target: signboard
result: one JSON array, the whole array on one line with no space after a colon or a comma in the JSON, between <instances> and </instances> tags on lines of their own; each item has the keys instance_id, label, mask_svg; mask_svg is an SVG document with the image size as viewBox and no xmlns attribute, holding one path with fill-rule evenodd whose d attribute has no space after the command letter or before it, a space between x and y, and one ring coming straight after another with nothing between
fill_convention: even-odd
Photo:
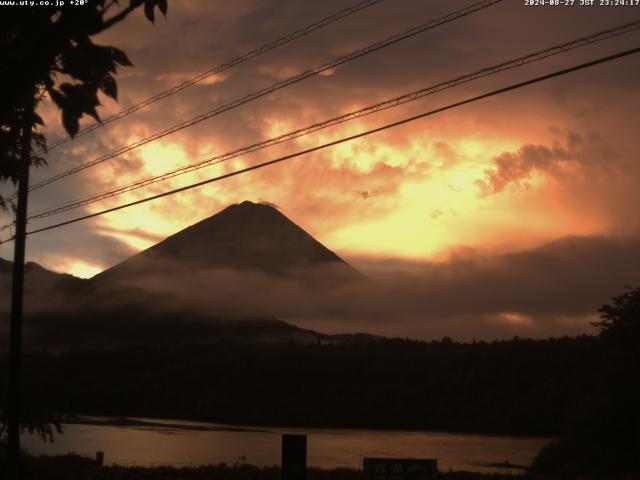
<instances>
[{"instance_id":1,"label":"signboard","mask_svg":"<svg viewBox=\"0 0 640 480\"><path fill-rule=\"evenodd\" d=\"M435 480L437 477L437 461L433 459L410 459L388 458L365 458L363 460L364 480Z\"/></svg>"}]
</instances>

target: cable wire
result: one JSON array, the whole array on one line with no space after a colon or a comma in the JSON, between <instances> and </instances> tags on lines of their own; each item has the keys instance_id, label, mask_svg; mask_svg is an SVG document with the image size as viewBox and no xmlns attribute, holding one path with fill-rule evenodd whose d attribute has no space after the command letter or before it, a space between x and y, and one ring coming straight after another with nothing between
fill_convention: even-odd
<instances>
[{"instance_id":1,"label":"cable wire","mask_svg":"<svg viewBox=\"0 0 640 480\"><path fill-rule=\"evenodd\" d=\"M294 84L351 61L387 47L421 33L487 8L505 0L482 0L471 5L402 32L333 60L313 69L308 70L209 111L144 138L89 162L80 165L54 176L34 184L30 187L29 191L36 190L61 179L74 174L135 149L166 136L197 124L203 121Z\"/></svg>"},{"instance_id":2,"label":"cable wire","mask_svg":"<svg viewBox=\"0 0 640 480\"><path fill-rule=\"evenodd\" d=\"M370 7L385 0L363 0L355 5L351 6L291 33L268 43L208 70L192 78L172 87L115 114L103 120L99 123L92 124L82 129L74 136L69 136L59 139L47 147L48 151L132 114L154 103L177 93L185 89L224 71L292 42L313 32L360 11Z\"/></svg>"},{"instance_id":3,"label":"cable wire","mask_svg":"<svg viewBox=\"0 0 640 480\"><path fill-rule=\"evenodd\" d=\"M28 232L28 235L39 233L82 221L151 201L195 188L286 161L304 155L367 136L446 111L534 84L611 61L635 54L640 52L640 46L611 55L563 69L528 80L514 84L432 110L353 135L300 151L229 173L185 186L122 205L72 219ZM14 239L9 239L0 243L5 243Z\"/></svg>"},{"instance_id":4,"label":"cable wire","mask_svg":"<svg viewBox=\"0 0 640 480\"><path fill-rule=\"evenodd\" d=\"M640 29L640 19L620 25L539 51L462 76L406 94L336 117L222 154L151 177L145 178L97 195L69 202L34 213L27 219L31 220L48 217L139 189L152 184L182 175L275 145L301 137L329 127L404 104L474 80L532 63L578 48L625 34Z\"/></svg>"}]
</instances>

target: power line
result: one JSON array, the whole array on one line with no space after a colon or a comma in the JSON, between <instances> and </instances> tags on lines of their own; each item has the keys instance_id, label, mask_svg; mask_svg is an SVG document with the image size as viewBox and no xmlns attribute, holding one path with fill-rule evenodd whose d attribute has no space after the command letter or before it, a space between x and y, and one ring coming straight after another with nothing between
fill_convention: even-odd
<instances>
[{"instance_id":1,"label":"power line","mask_svg":"<svg viewBox=\"0 0 640 480\"><path fill-rule=\"evenodd\" d=\"M537 83L621 58L640 52L640 46L632 49L621 52L567 68L563 69L522 82L517 83L480 95L419 114L363 132L290 154L262 163L175 189L122 205L72 219L28 232L28 235L43 232L85 220L175 194L262 168L343 143L357 139L411 122L439 113L528 86ZM12 239L1 242L6 243Z\"/></svg>"},{"instance_id":2,"label":"power line","mask_svg":"<svg viewBox=\"0 0 640 480\"><path fill-rule=\"evenodd\" d=\"M474 80L545 59L552 56L578 48L625 34L640 28L640 19L635 21L620 25L539 51L462 76L388 100L336 117L225 153L214 156L194 164L188 165L151 177L136 181L109 191L86 198L70 202L32 214L28 220L48 217L132 191L162 181L182 175L278 144L313 133L322 129L404 104Z\"/></svg>"},{"instance_id":3,"label":"power line","mask_svg":"<svg viewBox=\"0 0 640 480\"><path fill-rule=\"evenodd\" d=\"M166 136L197 124L203 121L240 106L291 85L361 57L382 49L426 31L461 18L499 3L504 0L482 0L467 7L457 10L439 18L394 35L385 39L316 67L235 100L231 102L144 138L89 162L85 163L30 186L30 191L36 190L61 179L133 150L139 147Z\"/></svg>"},{"instance_id":4,"label":"power line","mask_svg":"<svg viewBox=\"0 0 640 480\"><path fill-rule=\"evenodd\" d=\"M68 136L60 139L48 146L48 151L116 121L132 114L154 103L177 93L206 79L277 48L283 46L346 17L379 3L385 0L364 0L359 3L306 26L294 32L263 45L240 56L221 64L151 97L117 113L103 120L99 123L92 124L82 129L74 136Z\"/></svg>"}]
</instances>

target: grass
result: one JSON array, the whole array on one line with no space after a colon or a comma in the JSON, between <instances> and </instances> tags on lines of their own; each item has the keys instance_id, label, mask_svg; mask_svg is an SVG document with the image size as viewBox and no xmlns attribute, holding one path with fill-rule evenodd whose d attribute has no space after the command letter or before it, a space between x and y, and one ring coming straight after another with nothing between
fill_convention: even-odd
<instances>
[{"instance_id":1,"label":"grass","mask_svg":"<svg viewBox=\"0 0 640 480\"><path fill-rule=\"evenodd\" d=\"M245 464L239 465L229 465L223 464L194 467L130 467L114 466L98 467L92 459L72 454L57 456L26 457L23 463L23 480L281 480L280 467L259 467ZM362 472L358 470L342 468L328 470L310 467L307 472L307 480L362 480ZM469 472L440 473L439 478L447 480L470 480L474 479L489 480L525 479L524 476L516 475L484 474Z\"/></svg>"}]
</instances>

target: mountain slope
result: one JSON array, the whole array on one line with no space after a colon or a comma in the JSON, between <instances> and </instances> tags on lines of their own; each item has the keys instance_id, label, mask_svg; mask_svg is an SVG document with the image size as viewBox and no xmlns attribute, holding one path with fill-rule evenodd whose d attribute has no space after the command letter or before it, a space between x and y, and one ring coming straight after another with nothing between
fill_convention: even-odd
<instances>
[{"instance_id":1,"label":"mountain slope","mask_svg":"<svg viewBox=\"0 0 640 480\"><path fill-rule=\"evenodd\" d=\"M347 279L360 279L365 277L273 207L246 201L228 207L222 211L175 234L146 250L95 276L93 280L97 282L120 280L133 276L148 275L165 275L182 270L189 271L222 268L243 271L251 270L276 275L296 275L312 269L324 269Z\"/></svg>"},{"instance_id":2,"label":"mountain slope","mask_svg":"<svg viewBox=\"0 0 640 480\"><path fill-rule=\"evenodd\" d=\"M84 280L69 274L55 272L47 269L34 262L27 262L25 265L25 292L27 295L34 294L42 295L65 291L71 292L73 289L78 288L86 282ZM0 295L2 295L1 304L5 301L5 296L9 294L11 290L13 262L0 258Z\"/></svg>"},{"instance_id":3,"label":"mountain slope","mask_svg":"<svg viewBox=\"0 0 640 480\"><path fill-rule=\"evenodd\" d=\"M213 314L204 316L192 311L181 311L165 303L162 295L154 292L116 287L100 288L89 281L49 270L32 261L25 264L25 290L24 347L26 351L49 350L61 351L90 348L116 348L135 345L173 345L177 344L204 345L224 341L259 343L281 343L294 342L307 343L321 341L328 337L310 330L303 329L269 316L230 319ZM0 314L8 319L10 303L12 262L0 258ZM0 326L0 353L4 354L8 344L9 321L1 321Z\"/></svg>"},{"instance_id":4,"label":"mountain slope","mask_svg":"<svg viewBox=\"0 0 640 480\"><path fill-rule=\"evenodd\" d=\"M244 201L228 208L171 236L154 246L87 280L52 272L32 263L26 266L26 345L35 348L66 350L81 347L111 348L124 345L150 345L179 343L204 344L225 339L253 342L302 342L325 341L327 336L280 321L271 307L286 303L310 286L312 290L340 285L345 281L362 280L364 276L273 207ZM0 261L0 290L4 306L8 309L10 286L11 262ZM262 292L272 303L252 303L256 292ZM271 289L275 284L280 295L276 299ZM0 325L0 337L6 334Z\"/></svg>"}]
</instances>

